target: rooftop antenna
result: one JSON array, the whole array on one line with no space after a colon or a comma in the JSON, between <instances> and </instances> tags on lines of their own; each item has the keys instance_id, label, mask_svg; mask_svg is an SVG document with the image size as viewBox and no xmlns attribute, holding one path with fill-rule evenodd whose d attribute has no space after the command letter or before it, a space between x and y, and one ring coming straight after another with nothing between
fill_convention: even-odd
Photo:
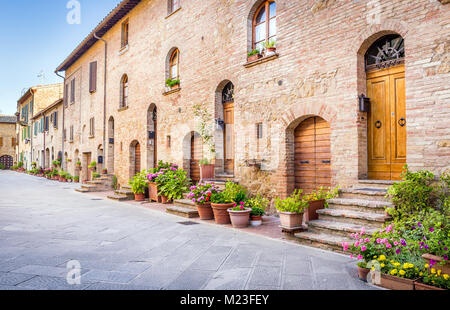
<instances>
[{"instance_id":1,"label":"rooftop antenna","mask_svg":"<svg viewBox=\"0 0 450 310\"><path fill-rule=\"evenodd\" d=\"M45 84L45 74L43 70L41 70L39 74L36 76L41 79L41 83L42 85Z\"/></svg>"}]
</instances>

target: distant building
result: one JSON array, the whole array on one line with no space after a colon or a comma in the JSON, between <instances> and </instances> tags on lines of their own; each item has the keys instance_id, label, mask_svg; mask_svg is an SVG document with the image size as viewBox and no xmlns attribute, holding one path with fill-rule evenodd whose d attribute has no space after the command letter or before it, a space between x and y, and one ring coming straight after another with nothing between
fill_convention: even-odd
<instances>
[{"instance_id":1,"label":"distant building","mask_svg":"<svg viewBox=\"0 0 450 310\"><path fill-rule=\"evenodd\" d=\"M12 116L0 115L0 164L7 169L11 168L14 164L15 153L16 139L16 117Z\"/></svg>"}]
</instances>

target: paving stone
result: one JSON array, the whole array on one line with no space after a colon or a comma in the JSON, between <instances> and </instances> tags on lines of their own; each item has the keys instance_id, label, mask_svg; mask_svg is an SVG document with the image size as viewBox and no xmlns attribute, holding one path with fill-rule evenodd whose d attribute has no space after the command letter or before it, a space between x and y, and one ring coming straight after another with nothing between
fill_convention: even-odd
<instances>
[{"instance_id":1,"label":"paving stone","mask_svg":"<svg viewBox=\"0 0 450 310\"><path fill-rule=\"evenodd\" d=\"M191 269L188 269L184 272L166 288L169 290L200 290L206 283L214 273L214 271L195 270Z\"/></svg>"},{"instance_id":2,"label":"paving stone","mask_svg":"<svg viewBox=\"0 0 450 310\"><path fill-rule=\"evenodd\" d=\"M18 285L18 287L27 289L46 290L82 290L88 287L91 283L87 282L81 279L81 285L72 285L68 284L66 278L61 278L41 276L38 276L33 278Z\"/></svg>"},{"instance_id":3,"label":"paving stone","mask_svg":"<svg viewBox=\"0 0 450 310\"><path fill-rule=\"evenodd\" d=\"M125 290L129 291L138 290L144 290L142 291L149 290L159 290L159 289L155 287L141 286L136 286L124 284L110 283L94 283L85 288L85 290L95 290L116 291L121 291Z\"/></svg>"},{"instance_id":4,"label":"paving stone","mask_svg":"<svg viewBox=\"0 0 450 310\"><path fill-rule=\"evenodd\" d=\"M213 246L193 263L189 268L191 269L202 270L217 271L231 252L233 247L227 247Z\"/></svg>"},{"instance_id":5,"label":"paving stone","mask_svg":"<svg viewBox=\"0 0 450 310\"><path fill-rule=\"evenodd\" d=\"M221 271L216 272L209 281L204 287L203 289L208 290L243 290L248 280L249 275L252 269L250 268L237 268L235 269L229 269Z\"/></svg>"},{"instance_id":6,"label":"paving stone","mask_svg":"<svg viewBox=\"0 0 450 310\"><path fill-rule=\"evenodd\" d=\"M253 273L250 279L249 284L255 286L260 285L276 287L280 287L281 275L281 267L256 266L253 271Z\"/></svg>"},{"instance_id":7,"label":"paving stone","mask_svg":"<svg viewBox=\"0 0 450 310\"><path fill-rule=\"evenodd\" d=\"M135 278L136 278L137 274L133 274L121 272L112 271L96 270L92 270L88 272L82 277L83 280L93 282L98 281L102 282L119 283L125 284L128 283Z\"/></svg>"},{"instance_id":8,"label":"paving stone","mask_svg":"<svg viewBox=\"0 0 450 310\"><path fill-rule=\"evenodd\" d=\"M33 275L47 276L54 277L64 277L68 274L68 269L63 268L59 267L44 266L34 265L30 265L23 267L12 271L15 273L19 273Z\"/></svg>"},{"instance_id":9,"label":"paving stone","mask_svg":"<svg viewBox=\"0 0 450 310\"><path fill-rule=\"evenodd\" d=\"M315 288L314 279L312 275L298 275L288 274L284 276L284 279L282 287L283 290L314 290Z\"/></svg>"},{"instance_id":10,"label":"paving stone","mask_svg":"<svg viewBox=\"0 0 450 310\"><path fill-rule=\"evenodd\" d=\"M15 286L30 279L34 277L34 275L21 274L17 273L6 273L0 275L0 285Z\"/></svg>"}]
</instances>

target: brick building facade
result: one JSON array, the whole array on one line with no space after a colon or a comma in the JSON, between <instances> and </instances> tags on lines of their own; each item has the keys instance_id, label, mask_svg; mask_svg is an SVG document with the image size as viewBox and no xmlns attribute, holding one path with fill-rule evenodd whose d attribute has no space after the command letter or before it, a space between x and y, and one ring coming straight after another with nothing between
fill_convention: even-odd
<instances>
[{"instance_id":1,"label":"brick building facade","mask_svg":"<svg viewBox=\"0 0 450 310\"><path fill-rule=\"evenodd\" d=\"M152 168L157 160L173 161L192 173L199 158L208 156L208 147L198 143L199 118L194 115L194 105L202 105L211 115L209 123L216 147L216 173L219 177L236 179L256 193L261 193L270 197L289 194L295 187L310 188L328 184L345 186L367 178L397 179L402 165L407 164L414 169L429 169L439 174L448 169L450 162L450 87L450 5L438 0L386 1L366 0L220 1L181 0L172 7L173 1L161 0L148 1L124 0L92 32L55 71L65 73L64 130L73 134L63 146L72 162L66 168L75 176L75 161L82 161L82 180L88 180L88 163L100 159L100 169L104 167L117 176L120 184L125 185L137 170ZM262 41L276 39L276 53L267 53L256 61L248 61L246 54ZM371 98L371 109L364 112L359 109L361 93ZM179 87L166 89L167 78L180 79Z\"/></svg>"},{"instance_id":2,"label":"brick building facade","mask_svg":"<svg viewBox=\"0 0 450 310\"><path fill-rule=\"evenodd\" d=\"M0 163L7 169L11 168L14 163L15 154L16 136L16 117L12 116L0 115Z\"/></svg>"}]
</instances>

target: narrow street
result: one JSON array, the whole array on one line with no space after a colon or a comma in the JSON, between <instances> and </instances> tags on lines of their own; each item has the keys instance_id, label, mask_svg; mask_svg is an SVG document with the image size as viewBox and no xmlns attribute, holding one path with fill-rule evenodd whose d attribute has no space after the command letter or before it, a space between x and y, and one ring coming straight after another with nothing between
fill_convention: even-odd
<instances>
[{"instance_id":1,"label":"narrow street","mask_svg":"<svg viewBox=\"0 0 450 310\"><path fill-rule=\"evenodd\" d=\"M124 290L199 289L210 290L221 289L228 290L251 289L271 290L348 289L374 289L358 280L355 263L349 257L249 234L231 229L203 224L189 225L180 224L184 219L129 204L116 202L81 194L74 191L78 185L57 183L44 179L8 171L0 171L0 290L17 289L58 289L98 290L117 289ZM66 279L68 273L67 262L77 260L81 266L81 285L69 285Z\"/></svg>"}]
</instances>

